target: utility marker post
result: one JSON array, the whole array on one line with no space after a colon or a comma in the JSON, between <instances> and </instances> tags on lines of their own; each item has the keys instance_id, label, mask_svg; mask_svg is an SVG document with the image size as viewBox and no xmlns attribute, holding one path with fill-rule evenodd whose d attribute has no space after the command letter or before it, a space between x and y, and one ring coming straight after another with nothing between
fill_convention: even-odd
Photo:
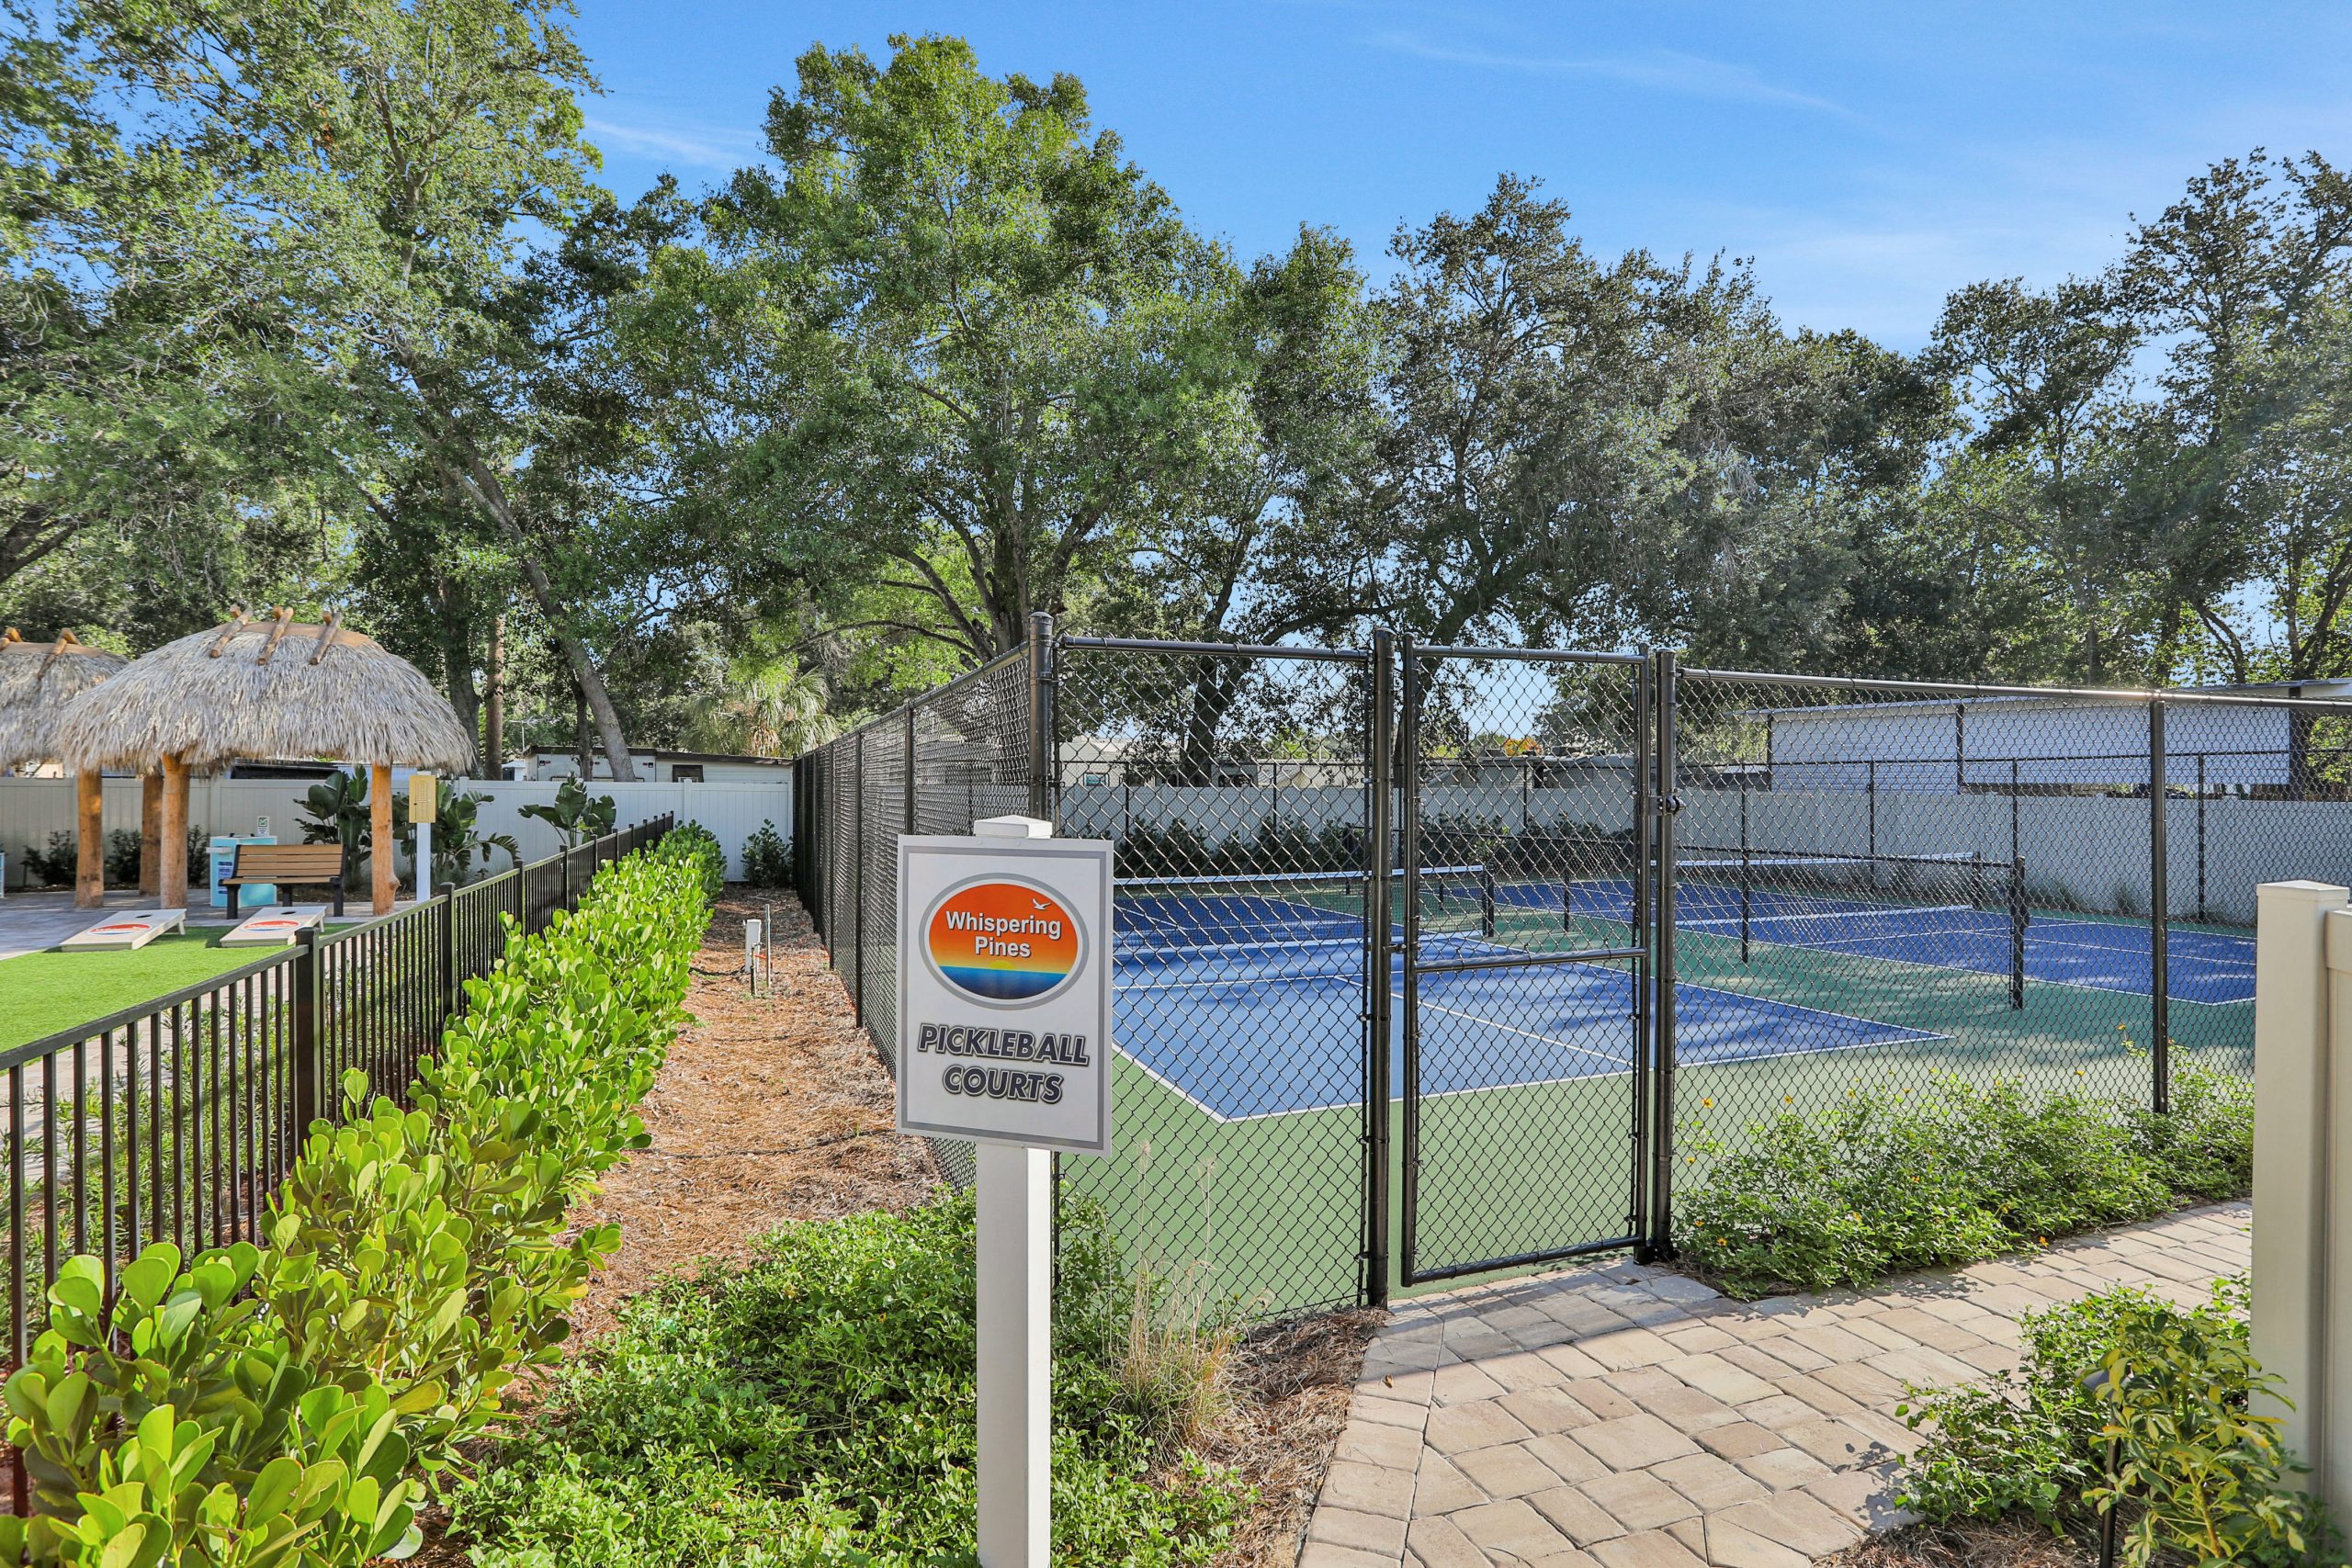
<instances>
[{"instance_id":1,"label":"utility marker post","mask_svg":"<svg viewBox=\"0 0 2352 1568\"><path fill-rule=\"evenodd\" d=\"M910 1134L970 1139L977 1145L978 1552L982 1568L1048 1568L1052 1539L1049 1505L1053 1151L1107 1155L1111 1147L1112 845L1106 840L1056 840L1046 820L1011 815L978 821L971 836L902 836L899 840L898 1129Z\"/></svg>"}]
</instances>

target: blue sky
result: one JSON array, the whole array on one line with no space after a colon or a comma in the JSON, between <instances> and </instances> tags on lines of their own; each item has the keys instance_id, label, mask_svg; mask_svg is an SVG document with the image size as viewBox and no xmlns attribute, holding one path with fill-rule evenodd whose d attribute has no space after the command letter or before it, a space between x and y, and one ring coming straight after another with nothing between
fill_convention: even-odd
<instances>
[{"instance_id":1,"label":"blue sky","mask_svg":"<svg viewBox=\"0 0 2352 1568\"><path fill-rule=\"evenodd\" d=\"M1073 72L1087 85L1096 117L1200 226L1250 256L1285 245L1302 220L1329 226L1352 241L1376 276L1396 224L1476 205L1502 168L1540 175L1596 247L1746 255L1784 319L1818 328L1855 327L1901 349L1923 344L1946 291L1978 277L2020 276L2040 283L2099 267L2121 248L2133 211L2153 215L2209 162L2258 146L2352 158L2352 6L2088 4L1988 5L1389 4L1370 0L1261 0L1258 4L901 3L886 5L582 1L578 28L607 90L588 110L612 186L632 197L665 167L698 186L756 156L766 96L813 40L884 56L892 32L954 32L971 39L989 73Z\"/></svg>"}]
</instances>

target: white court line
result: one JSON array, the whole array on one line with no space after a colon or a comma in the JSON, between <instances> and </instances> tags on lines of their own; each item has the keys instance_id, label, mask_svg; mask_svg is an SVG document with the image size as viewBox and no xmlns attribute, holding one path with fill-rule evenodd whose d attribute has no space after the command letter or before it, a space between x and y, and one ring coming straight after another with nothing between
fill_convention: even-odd
<instances>
[{"instance_id":1,"label":"white court line","mask_svg":"<svg viewBox=\"0 0 2352 1568\"><path fill-rule=\"evenodd\" d=\"M1678 1060L1678 1066L1718 1066L1860 1050L1920 1045L1953 1039L1948 1035L1713 987L1678 982L1677 991L1706 994L1773 1010L1901 1032L1902 1038L1867 1037L1838 1043L1769 1051L1744 1051L1731 1056ZM1424 999L1422 1010L1445 1012L1486 1027L1535 1040L1555 1049L1608 1063L1606 1071L1434 1091L1418 1097L1426 1100L1562 1084L1632 1073L1632 1061L1619 1059ZM1226 1124L1362 1108L1358 1100L1233 1115L1224 1114L1114 1043L1118 1055L1216 1123ZM1361 988L1361 976L1266 976L1274 979L1342 985L1351 991ZM1392 988L1392 998L1403 1000L1402 989Z\"/></svg>"}]
</instances>

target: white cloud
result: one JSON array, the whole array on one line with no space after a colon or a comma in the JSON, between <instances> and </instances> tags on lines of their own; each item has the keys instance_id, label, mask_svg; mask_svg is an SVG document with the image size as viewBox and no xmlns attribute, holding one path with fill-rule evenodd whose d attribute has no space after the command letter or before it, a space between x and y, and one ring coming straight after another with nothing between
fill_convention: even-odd
<instances>
[{"instance_id":1,"label":"white cloud","mask_svg":"<svg viewBox=\"0 0 2352 1568\"><path fill-rule=\"evenodd\" d=\"M762 160L765 150L759 138L740 127L706 125L688 122L622 122L589 116L583 125L591 141L639 155L694 168L728 172Z\"/></svg>"},{"instance_id":2,"label":"white cloud","mask_svg":"<svg viewBox=\"0 0 2352 1568\"><path fill-rule=\"evenodd\" d=\"M1577 58L1462 48L1432 42L1416 34L1388 30L1369 39L1374 47L1436 62L1540 74L1589 76L1682 96L1778 106L1852 118L1851 112L1832 101L1768 82L1751 67L1669 50Z\"/></svg>"}]
</instances>

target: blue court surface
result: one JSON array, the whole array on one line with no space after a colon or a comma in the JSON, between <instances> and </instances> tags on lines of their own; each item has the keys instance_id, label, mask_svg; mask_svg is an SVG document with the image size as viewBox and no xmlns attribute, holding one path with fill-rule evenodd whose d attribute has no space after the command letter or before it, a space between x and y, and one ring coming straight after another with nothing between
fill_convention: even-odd
<instances>
[{"instance_id":1,"label":"blue court surface","mask_svg":"<svg viewBox=\"0 0 2352 1568\"><path fill-rule=\"evenodd\" d=\"M1115 967L1114 1029L1120 1050L1165 1083L1223 1120L1357 1104L1363 1075L1357 1054L1333 1047L1362 1006L1361 946L1343 940L1282 949L1136 948L1121 953ZM1547 968L1441 973L1420 977L1422 1093L1439 1095L1624 1073L1631 1069L1633 978L1622 968L1577 964ZM1890 1024L1690 985L1677 986L1679 1062L1691 1064L1928 1041L1939 1036ZM1392 1081L1402 1090L1401 1002L1391 1043Z\"/></svg>"},{"instance_id":2,"label":"blue court surface","mask_svg":"<svg viewBox=\"0 0 2352 1568\"><path fill-rule=\"evenodd\" d=\"M2007 977L2011 963L2009 915L2002 908L1921 908L1758 888L1749 893L1748 934L1752 944L1802 948L1909 964L1963 969ZM2153 993L2152 934L2148 925L2035 913L2028 920L2024 958L2026 982L2060 984L2145 996ZM2256 947L2252 939L2175 927L2168 936L2168 994L2176 1000L2222 1005L2252 1001ZM1677 890L1677 929L1736 942L1740 933L1740 895L1735 887L1683 885ZM1573 913L1596 921L1622 922L1629 919L1633 896L1629 882L1603 880L1574 884ZM1559 911L1563 891L1557 884L1519 883L1498 887L1498 902L1520 908Z\"/></svg>"},{"instance_id":3,"label":"blue court surface","mask_svg":"<svg viewBox=\"0 0 2352 1568\"><path fill-rule=\"evenodd\" d=\"M1117 900L1114 1024L1123 1054L1219 1119L1232 1120L1358 1104L1363 1072L1355 1052L1340 1045L1363 1008L1361 879L1298 875L1123 886ZM1623 966L1599 964L1426 973L1419 979L1422 1094L1449 1095L1626 1073L1632 1068L1634 980ZM1934 908L1750 888L1746 919L1755 964L1769 965L1773 948L1798 948L1886 963L2009 976L2012 942L2007 911L1960 905ZM1676 985L1679 1063L1699 1065L1929 1042L1947 1036L1867 1018L1684 982ZM2151 938L2146 925L2033 914L2024 947L2027 986L2055 984L2145 996L2151 993ZM2174 930L2169 948L2171 996L2190 1002L2240 1004L2252 999L2254 942L2213 932ZM1603 928L1630 917L1631 886L1606 880L1487 885L1504 921L1562 912ZM1738 889L1688 883L1678 889L1677 928L1694 936L1737 940L1742 919ZM1475 910L1482 883L1465 867L1423 874L1423 895ZM1426 937L1425 957L1512 956L1520 951L1459 933ZM1403 1089L1401 1000L1390 1044L1392 1081ZM1911 985L1891 967L1889 987ZM1401 965L1389 976L1401 996Z\"/></svg>"}]
</instances>

